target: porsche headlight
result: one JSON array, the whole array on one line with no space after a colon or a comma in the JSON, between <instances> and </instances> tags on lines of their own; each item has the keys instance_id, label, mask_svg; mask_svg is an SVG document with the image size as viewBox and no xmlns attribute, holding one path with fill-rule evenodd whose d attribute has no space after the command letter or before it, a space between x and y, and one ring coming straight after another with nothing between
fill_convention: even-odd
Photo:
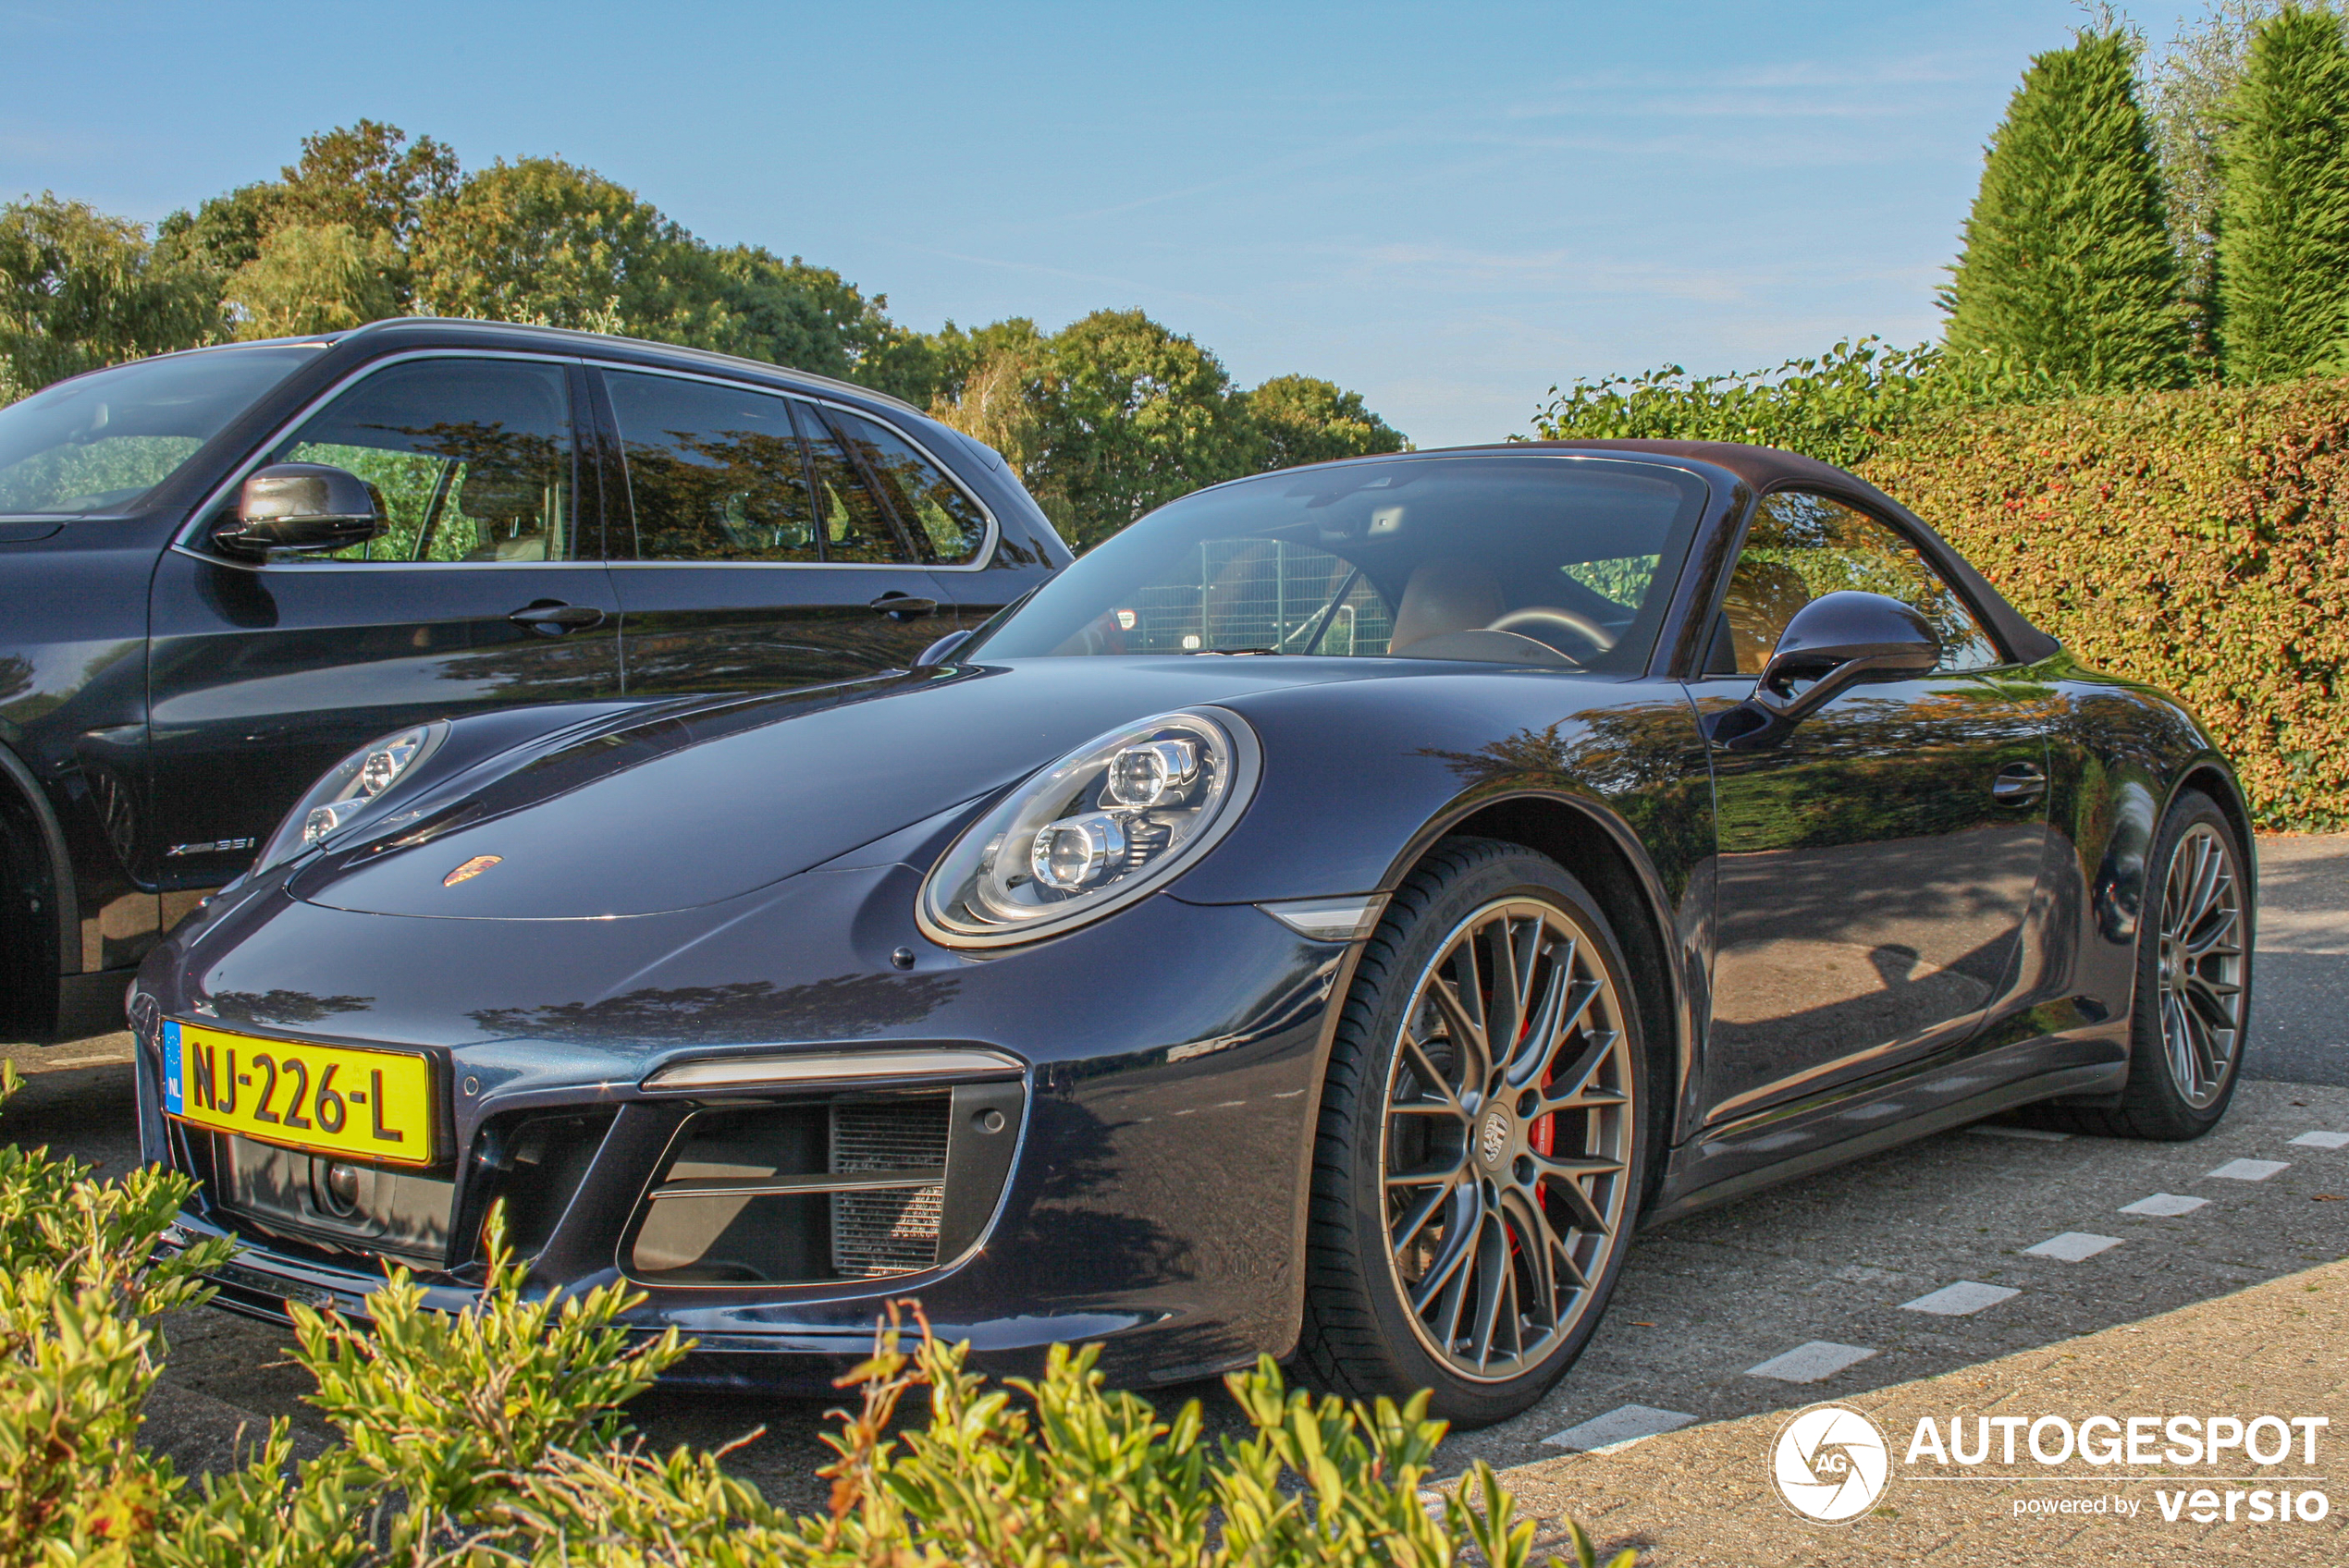
<instances>
[{"instance_id":1,"label":"porsche headlight","mask_svg":"<svg viewBox=\"0 0 2349 1568\"><path fill-rule=\"evenodd\" d=\"M917 915L925 935L948 947L996 947L1035 939L1095 919L1143 897L1201 855L1235 822L1255 785L1259 762L1256 741L1245 721L1223 710L1202 709L1163 714L1099 737L1029 779L964 832L924 881Z\"/></svg>"},{"instance_id":2,"label":"porsche headlight","mask_svg":"<svg viewBox=\"0 0 2349 1568\"><path fill-rule=\"evenodd\" d=\"M353 753L323 776L285 817L264 849L252 870L256 874L331 836L365 812L438 745L449 727L439 722L402 729Z\"/></svg>"}]
</instances>

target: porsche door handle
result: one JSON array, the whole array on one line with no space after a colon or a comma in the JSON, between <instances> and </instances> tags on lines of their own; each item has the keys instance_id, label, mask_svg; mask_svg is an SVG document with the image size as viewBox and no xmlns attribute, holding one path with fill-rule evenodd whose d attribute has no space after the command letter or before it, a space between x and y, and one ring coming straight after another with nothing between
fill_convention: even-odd
<instances>
[{"instance_id":1,"label":"porsche door handle","mask_svg":"<svg viewBox=\"0 0 2349 1568\"><path fill-rule=\"evenodd\" d=\"M590 629L602 623L606 618L602 609L587 606L575 606L557 601L538 601L510 613L507 619L511 622L546 636L560 636L572 631Z\"/></svg>"},{"instance_id":2,"label":"porsche door handle","mask_svg":"<svg viewBox=\"0 0 2349 1568\"><path fill-rule=\"evenodd\" d=\"M904 621L932 614L939 606L939 602L933 598L915 596L892 590L869 602L869 607L876 612Z\"/></svg>"},{"instance_id":3,"label":"porsche door handle","mask_svg":"<svg viewBox=\"0 0 2349 1568\"><path fill-rule=\"evenodd\" d=\"M2028 763L2015 763L2003 767L1992 781L1992 796L1997 804L2008 806L2024 806L2035 802L2045 793L2048 783L2047 776L2038 766Z\"/></svg>"}]
</instances>

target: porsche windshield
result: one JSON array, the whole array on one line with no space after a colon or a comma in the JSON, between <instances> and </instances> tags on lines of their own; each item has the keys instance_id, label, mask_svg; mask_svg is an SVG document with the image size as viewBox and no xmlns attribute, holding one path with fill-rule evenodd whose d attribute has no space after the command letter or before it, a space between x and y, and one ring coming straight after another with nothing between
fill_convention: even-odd
<instances>
[{"instance_id":1,"label":"porsche windshield","mask_svg":"<svg viewBox=\"0 0 2349 1568\"><path fill-rule=\"evenodd\" d=\"M1199 492L1144 518L1080 558L957 656L994 659L1042 655L1273 654L1464 659L1615 672L1642 668L1708 491L1697 475L1656 463L1596 458L1483 455L1414 457L1272 474Z\"/></svg>"},{"instance_id":2,"label":"porsche windshield","mask_svg":"<svg viewBox=\"0 0 2349 1568\"><path fill-rule=\"evenodd\" d=\"M256 398L324 347L322 343L216 349L163 356L58 382L0 410L0 515L80 514L126 511L171 474Z\"/></svg>"}]
</instances>

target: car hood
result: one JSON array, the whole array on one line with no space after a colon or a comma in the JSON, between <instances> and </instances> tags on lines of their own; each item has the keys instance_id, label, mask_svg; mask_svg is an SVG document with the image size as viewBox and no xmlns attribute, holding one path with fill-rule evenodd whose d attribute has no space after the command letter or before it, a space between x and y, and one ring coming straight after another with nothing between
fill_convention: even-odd
<instances>
[{"instance_id":1,"label":"car hood","mask_svg":"<svg viewBox=\"0 0 2349 1568\"><path fill-rule=\"evenodd\" d=\"M653 913L718 902L822 864L913 825L957 815L1099 734L1150 714L1285 687L1395 675L1414 668L1412 660L1053 657L921 672L841 687L673 707L518 760L501 774L421 797L422 821L395 836L302 868L289 890L309 902L362 913L473 919L594 919Z\"/></svg>"}]
</instances>

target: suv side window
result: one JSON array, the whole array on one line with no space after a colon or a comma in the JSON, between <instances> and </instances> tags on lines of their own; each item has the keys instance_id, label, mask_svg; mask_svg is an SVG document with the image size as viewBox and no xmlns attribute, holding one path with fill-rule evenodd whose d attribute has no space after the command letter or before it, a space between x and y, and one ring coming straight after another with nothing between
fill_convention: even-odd
<instances>
[{"instance_id":1,"label":"suv side window","mask_svg":"<svg viewBox=\"0 0 2349 1568\"><path fill-rule=\"evenodd\" d=\"M391 364L367 376L314 415L267 456L268 462L314 462L341 467L377 486L391 522L385 535L326 557L345 561L455 562L550 561L573 559L572 438L567 373L559 365L520 361L431 358Z\"/></svg>"},{"instance_id":2,"label":"suv side window","mask_svg":"<svg viewBox=\"0 0 2349 1568\"><path fill-rule=\"evenodd\" d=\"M1935 629L1943 644L1942 669L1956 672L1986 669L2006 660L1974 612L1904 536L1873 517L1820 495L1789 491L1772 494L1759 502L1727 588L1709 646L1705 674L1759 675L1792 615L1812 600L1836 591L1853 590L1885 594L1916 608Z\"/></svg>"},{"instance_id":3,"label":"suv side window","mask_svg":"<svg viewBox=\"0 0 2349 1568\"><path fill-rule=\"evenodd\" d=\"M748 388L658 375L606 371L605 378L622 443L627 484L633 509L637 559L683 560L807 562L825 559L791 398Z\"/></svg>"},{"instance_id":4,"label":"suv side window","mask_svg":"<svg viewBox=\"0 0 2349 1568\"><path fill-rule=\"evenodd\" d=\"M914 557L885 504L872 490L844 440L825 421L826 410L803 405L827 559L873 564L909 564Z\"/></svg>"},{"instance_id":5,"label":"suv side window","mask_svg":"<svg viewBox=\"0 0 2349 1568\"><path fill-rule=\"evenodd\" d=\"M834 409L829 416L867 468L927 560L942 565L964 565L973 560L985 543L988 521L977 504L950 478L897 433L877 423Z\"/></svg>"}]
</instances>

